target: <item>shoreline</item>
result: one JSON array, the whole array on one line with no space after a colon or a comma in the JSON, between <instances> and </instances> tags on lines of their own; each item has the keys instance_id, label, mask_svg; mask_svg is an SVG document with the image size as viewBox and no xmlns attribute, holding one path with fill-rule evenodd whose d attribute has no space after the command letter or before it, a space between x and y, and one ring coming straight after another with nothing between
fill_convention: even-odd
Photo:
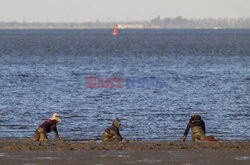
<instances>
[{"instance_id":1,"label":"shoreline","mask_svg":"<svg viewBox=\"0 0 250 165\"><path fill-rule=\"evenodd\" d=\"M34 142L29 138L23 138L19 139L15 138L8 138L4 139L0 139L0 149L12 151L19 151L17 150L26 151L57 151L80 150L99 150L97 151L105 150L103 151L112 150L140 151L146 150L153 151L176 150L204 150L227 151L250 151L250 140L242 140L238 141L234 140L218 142L199 142L195 143L191 141L182 142L180 141L153 140L143 141L136 140L132 140L125 142L105 142L97 141L93 139L81 141L72 140L70 139L66 139L62 142L53 141L43 142Z\"/></svg>"},{"instance_id":2,"label":"shoreline","mask_svg":"<svg viewBox=\"0 0 250 165\"><path fill-rule=\"evenodd\" d=\"M208 143L209 142L200 142L196 143L189 141L184 143L179 141L161 141L157 140L120 142L98 142L94 140L85 141L47 142L32 142L31 138L16 139L10 138L8 139L0 139L0 162L6 165L19 164L33 164L37 165L42 164L58 164L62 165L67 164L98 164L102 165L109 164L107 165L128 164L156 164L187 165L212 165L210 164L219 165L223 164L232 165L246 165L250 164L250 140L240 141L228 141Z\"/></svg>"},{"instance_id":3,"label":"shoreline","mask_svg":"<svg viewBox=\"0 0 250 165\"><path fill-rule=\"evenodd\" d=\"M44 27L40 26L42 27L0 27L0 30L98 30L107 29L112 30L115 28L111 27ZM133 29L142 30L148 30L161 29L178 30L183 30L187 29L194 30L250 30L250 28L227 28L209 27L185 27L187 28L181 27L145 27L141 28L127 28L117 29L120 30L125 30L123 29L129 30Z\"/></svg>"}]
</instances>

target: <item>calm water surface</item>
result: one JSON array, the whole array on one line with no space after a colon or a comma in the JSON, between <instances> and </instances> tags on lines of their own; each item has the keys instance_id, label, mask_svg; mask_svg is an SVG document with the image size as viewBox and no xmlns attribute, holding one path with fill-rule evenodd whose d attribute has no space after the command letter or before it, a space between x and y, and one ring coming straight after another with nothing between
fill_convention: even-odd
<instances>
[{"instance_id":1,"label":"calm water surface","mask_svg":"<svg viewBox=\"0 0 250 165\"><path fill-rule=\"evenodd\" d=\"M0 137L32 137L35 129L55 112L59 113L62 117L62 121L58 126L59 133L63 138L80 139L94 138L99 140L104 129L111 124L114 118L119 117L122 122L121 133L125 139L139 139L148 140L153 139L176 140L181 139L188 121L192 113L199 113L206 123L207 135L213 135L217 138L224 139L250 139L250 30L120 30L118 36L111 36L112 29L108 30L0 30ZM91 89L86 87L86 76L94 76L105 79L109 77L118 78L124 78L123 88L99 88ZM157 87L143 86L143 81L138 81L134 87L128 89L126 79L133 76L137 79L160 80L161 86Z\"/></svg>"}]
</instances>

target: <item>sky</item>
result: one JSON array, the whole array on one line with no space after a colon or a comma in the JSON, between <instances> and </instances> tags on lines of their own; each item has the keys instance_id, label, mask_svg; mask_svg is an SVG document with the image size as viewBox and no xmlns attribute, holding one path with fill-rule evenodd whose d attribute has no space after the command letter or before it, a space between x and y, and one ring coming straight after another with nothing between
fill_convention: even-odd
<instances>
[{"instance_id":1,"label":"sky","mask_svg":"<svg viewBox=\"0 0 250 165\"><path fill-rule=\"evenodd\" d=\"M241 17L246 18L250 17L250 0L0 0L0 22L18 21L19 22L82 22L93 21L91 22L100 21L148 21L158 16L161 18L181 16L185 18L237 18Z\"/></svg>"}]
</instances>

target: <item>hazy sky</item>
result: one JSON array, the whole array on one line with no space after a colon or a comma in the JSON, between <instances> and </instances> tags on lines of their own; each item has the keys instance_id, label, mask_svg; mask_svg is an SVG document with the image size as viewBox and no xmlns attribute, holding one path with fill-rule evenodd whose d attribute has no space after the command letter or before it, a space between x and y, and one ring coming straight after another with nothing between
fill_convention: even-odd
<instances>
[{"instance_id":1,"label":"hazy sky","mask_svg":"<svg viewBox=\"0 0 250 165\"><path fill-rule=\"evenodd\" d=\"M229 17L233 18L240 17L250 17L250 0L0 0L0 21L49 22L73 22L96 21L96 20L103 21L123 21L146 20L150 20L159 15L161 18L181 16L187 18L198 18L211 17L215 18L222 17Z\"/></svg>"}]
</instances>

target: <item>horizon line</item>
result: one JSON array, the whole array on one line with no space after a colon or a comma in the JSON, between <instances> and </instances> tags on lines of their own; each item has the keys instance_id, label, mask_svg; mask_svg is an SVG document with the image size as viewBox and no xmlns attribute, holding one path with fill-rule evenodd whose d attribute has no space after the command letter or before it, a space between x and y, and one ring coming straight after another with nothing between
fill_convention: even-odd
<instances>
[{"instance_id":1,"label":"horizon line","mask_svg":"<svg viewBox=\"0 0 250 165\"><path fill-rule=\"evenodd\" d=\"M103 21L97 19L94 21L75 21L69 22L71 21L28 21L24 20L20 21L21 20L4 21L0 20L0 23L70 23L90 23L115 23L113 22L122 23L127 23L144 22L149 22L157 18L161 20L168 19L173 19L180 18L188 20L204 20L211 19L215 20L226 19L236 20L237 19L243 19L245 20L250 19L250 17L212 17L194 18L189 18L181 16L171 17L163 17L157 16L149 20L128 20L124 21L124 20L117 21L113 20Z\"/></svg>"}]
</instances>

